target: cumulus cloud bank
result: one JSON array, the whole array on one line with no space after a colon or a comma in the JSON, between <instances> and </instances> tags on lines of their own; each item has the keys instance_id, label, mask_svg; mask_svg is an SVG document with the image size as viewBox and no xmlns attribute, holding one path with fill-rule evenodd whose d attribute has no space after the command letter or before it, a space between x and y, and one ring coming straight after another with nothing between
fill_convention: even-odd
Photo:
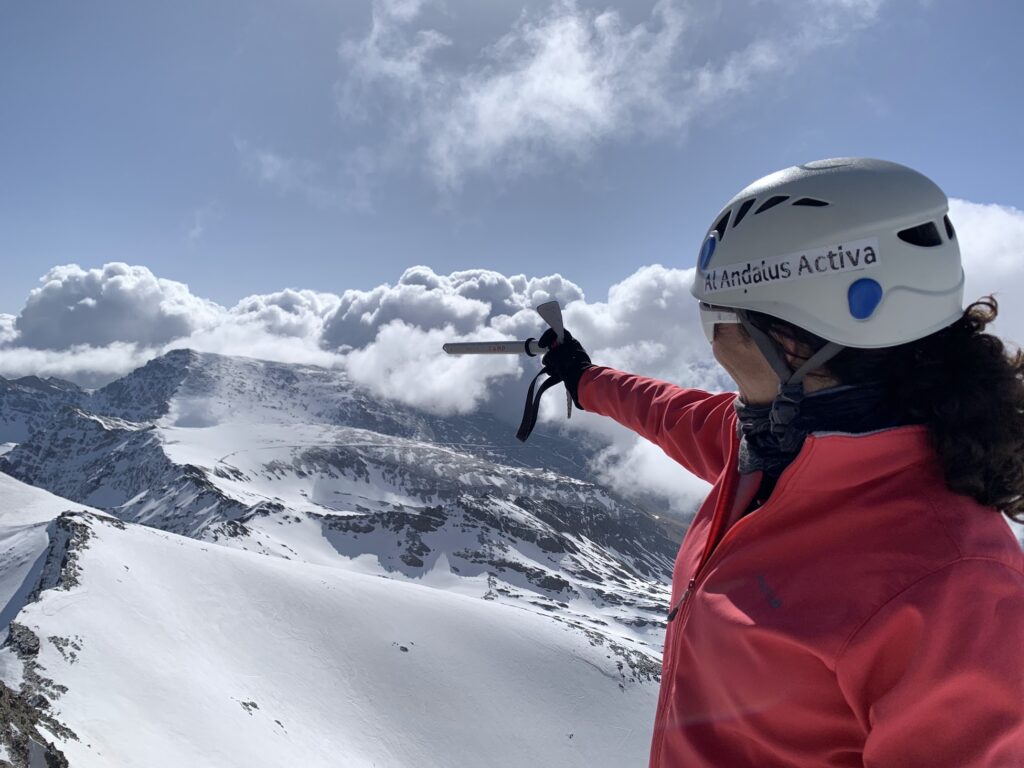
<instances>
[{"instance_id":1,"label":"cumulus cloud bank","mask_svg":"<svg viewBox=\"0 0 1024 768\"><path fill-rule=\"evenodd\" d=\"M287 289L273 294L249 296L237 303L229 313L241 323L254 325L273 335L288 337L316 339L321 335L325 318L336 311L340 303L337 295L307 290Z\"/></svg>"},{"instance_id":2,"label":"cumulus cloud bank","mask_svg":"<svg viewBox=\"0 0 1024 768\"><path fill-rule=\"evenodd\" d=\"M338 295L291 288L270 294L248 296L229 308L193 294L185 284L157 277L145 267L113 263L92 270L65 264L46 273L17 316L0 314L0 373L24 373L28 367L80 380L115 376L168 349L186 346L206 351L346 367L353 376L385 396L439 412L474 408L488 395L472 386L459 399L430 397L417 370L431 369L446 388L466 387L466 377L516 377L522 372L518 365L498 365L490 358L446 358L439 351L444 340L538 337L544 328L533 307L553 299L563 304L568 321L614 363L658 373L666 350L689 351L697 331L687 288L689 271L647 267L612 288L605 302L587 302L580 287L559 274L535 277L478 269L439 274L424 265L408 268L395 283ZM442 360L442 369L426 361ZM419 387L399 385L419 380Z\"/></svg>"},{"instance_id":3,"label":"cumulus cloud bank","mask_svg":"<svg viewBox=\"0 0 1024 768\"><path fill-rule=\"evenodd\" d=\"M506 33L460 65L447 53L465 43L430 27L423 19L428 0L374 0L371 28L363 38L344 42L339 50L344 73L338 89L340 112L350 120L365 117L380 106L402 118L391 121L395 128L381 138L378 155L392 155L396 146L409 147L411 156L425 159L425 171L445 190L457 189L468 174L501 170L512 175L538 168L551 159L580 160L605 141L637 135L679 134L692 120L723 101L749 91L760 79L787 69L814 50L837 43L875 21L882 0L807 0L779 5L777 26L765 25L750 40L741 38L742 25L733 25L727 38L737 45L712 49L710 56L693 53L708 30L682 0L657 0L644 24L628 25L618 11L583 8L574 0L558 0L541 13L524 12Z\"/></svg>"},{"instance_id":4,"label":"cumulus cloud bank","mask_svg":"<svg viewBox=\"0 0 1024 768\"><path fill-rule=\"evenodd\" d=\"M425 331L449 326L459 333L478 331L490 324L492 319L515 314L556 298L564 305L584 298L579 287L558 275L535 278L519 275L509 277L495 271L479 269L455 272L449 275L437 275L429 267L417 266L406 270L395 285L381 285L369 291L349 290L341 296L338 308L329 319L324 331L324 342L336 348L360 347L376 337L377 329L399 318Z\"/></svg>"},{"instance_id":5,"label":"cumulus cloud bank","mask_svg":"<svg viewBox=\"0 0 1024 768\"><path fill-rule=\"evenodd\" d=\"M42 286L32 290L24 307L13 323L21 345L42 350L64 350L83 344L102 346L118 342L155 346L186 336L218 319L217 305L192 295L185 284L155 277L147 268L112 262L99 269L85 270L74 264L52 268L41 280Z\"/></svg>"}]
</instances>

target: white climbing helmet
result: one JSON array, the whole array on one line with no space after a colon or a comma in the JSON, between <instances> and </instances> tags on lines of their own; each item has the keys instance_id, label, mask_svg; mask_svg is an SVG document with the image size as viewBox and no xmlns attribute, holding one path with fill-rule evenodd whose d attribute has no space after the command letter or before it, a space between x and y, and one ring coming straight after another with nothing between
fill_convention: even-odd
<instances>
[{"instance_id":1,"label":"white climbing helmet","mask_svg":"<svg viewBox=\"0 0 1024 768\"><path fill-rule=\"evenodd\" d=\"M964 280L957 239L948 215L948 201L943 191L924 175L899 164L867 158L836 158L795 166L759 179L736 195L716 217L701 247L692 293L704 304L733 309L758 311L789 322L838 345L861 348L882 348L921 339L961 318Z\"/></svg>"}]
</instances>

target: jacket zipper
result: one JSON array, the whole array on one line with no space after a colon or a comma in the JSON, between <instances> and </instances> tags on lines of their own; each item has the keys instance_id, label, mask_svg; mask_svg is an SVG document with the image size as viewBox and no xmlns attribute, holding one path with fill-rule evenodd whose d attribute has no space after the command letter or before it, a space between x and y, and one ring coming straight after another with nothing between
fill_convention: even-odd
<instances>
[{"instance_id":1,"label":"jacket zipper","mask_svg":"<svg viewBox=\"0 0 1024 768\"><path fill-rule=\"evenodd\" d=\"M690 599L699 588L701 584L700 578L708 569L715 555L720 555L722 550L731 537L735 538L736 528L742 528L746 520L756 514L763 514L764 509L778 501L790 480L807 460L812 450L801 451L797 459L784 470L771 496L762 506L741 518L724 534L718 544L712 547L712 543L717 535L717 531L727 510L720 508L715 511L707 545L694 575L689 581L686 589L681 597L669 612L668 619L669 624L679 617L680 625L676 627L675 636L683 631L685 618L691 603ZM675 664L670 668L664 668L662 682L657 710L659 714L663 711L664 700L673 675ZM660 766L665 740L665 732L656 733L657 744L652 749L651 766ZM732 498L736 487L731 487L726 495L733 504ZM805 446L813 446L813 438L809 436ZM666 642L666 654L670 648ZM677 654L673 653L673 663Z\"/></svg>"},{"instance_id":2,"label":"jacket zipper","mask_svg":"<svg viewBox=\"0 0 1024 768\"><path fill-rule=\"evenodd\" d=\"M697 587L697 579L710 556L711 544L717 536L717 531L726 512L723 499L731 499L735 491L736 481L732 479L735 467L730 464L726 467L728 488L724 488L717 502L709 532L708 540L694 576L689 581L683 594L668 613L667 621L669 628L681 610L687 609L689 599ZM658 716L662 713L674 673L675 663L670 667L663 665L662 677L657 708ZM652 745L651 766L660 766L665 737L664 732L655 732L656 744ZM670 648L667 630L665 651L667 656ZM676 634L682 631L682 626L676 626ZM674 663L676 654L671 654ZM730 531L723 536L723 541Z\"/></svg>"},{"instance_id":3,"label":"jacket zipper","mask_svg":"<svg viewBox=\"0 0 1024 768\"><path fill-rule=\"evenodd\" d=\"M686 601L695 587L696 582L696 578L691 578L686 589L681 597L672 608L668 615L667 620L670 624L674 619L680 608Z\"/></svg>"},{"instance_id":4,"label":"jacket zipper","mask_svg":"<svg viewBox=\"0 0 1024 768\"><path fill-rule=\"evenodd\" d=\"M668 614L667 621L671 623L686 606L689 599L698 588L701 576L706 573L715 555L719 554L730 538L734 538L736 529L741 527L754 515L762 516L766 507L773 506L798 468L806 459L808 451L786 469L780 477L772 496L756 509L740 518L722 536L721 540L712 547L712 543L717 535L717 531L726 512L723 505L715 511L705 551L693 577L689 580L687 588ZM731 497L735 490L733 486L725 496ZM735 501L730 498L730 505Z\"/></svg>"},{"instance_id":5,"label":"jacket zipper","mask_svg":"<svg viewBox=\"0 0 1024 768\"><path fill-rule=\"evenodd\" d=\"M737 484L735 468L731 463L727 469L728 473L726 483L717 501L708 535L708 539L694 575L689 581L686 590L669 612L667 620L670 624L685 607L690 597L697 588L697 581L714 551L718 549L722 542L718 542L718 546L714 546L715 539L718 538L718 531L728 510L725 508L733 503ZM722 541L730 534L731 530L723 534Z\"/></svg>"},{"instance_id":6,"label":"jacket zipper","mask_svg":"<svg viewBox=\"0 0 1024 768\"><path fill-rule=\"evenodd\" d=\"M683 625L690 602L690 598L700 586L698 581L710 565L714 555L720 554L724 546L738 527L742 527L745 521L755 514L763 512L764 508L773 504L771 496L762 506L736 521L729 530L725 532L716 546L711 546L717 535L717 528L722 524L722 517L728 512L723 508L718 508L713 515L712 524L707 545L693 577L689 580L686 590L669 612L666 622L670 624L678 617L681 625L676 628L676 635L683 631ZM782 473L772 495L776 501L797 469L806 459L807 450ZM663 668L657 712L662 713L675 665L670 668ZM660 766L664 745L665 733L656 733L657 744L652 750L651 766ZM732 497L735 491L735 479L728 494L724 494L733 503ZM676 654L672 654L674 663ZM666 642L666 653L669 647ZM683 615L679 616L681 610Z\"/></svg>"}]
</instances>

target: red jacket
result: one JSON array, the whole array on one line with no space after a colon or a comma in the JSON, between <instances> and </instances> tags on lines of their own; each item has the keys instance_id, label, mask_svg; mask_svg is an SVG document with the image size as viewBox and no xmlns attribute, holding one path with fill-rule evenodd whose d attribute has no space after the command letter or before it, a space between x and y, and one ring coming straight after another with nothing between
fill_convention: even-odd
<instances>
[{"instance_id":1,"label":"red jacket","mask_svg":"<svg viewBox=\"0 0 1024 768\"><path fill-rule=\"evenodd\" d=\"M680 608L668 627L650 763L651 768L837 767L896 768L1019 768L1024 765L1024 554L998 512L948 490L925 427L911 426L864 434L811 434L765 505L743 517L761 474L739 475L734 394L710 394L599 367L585 372L578 389L583 408L612 418L660 446L673 459L714 486L691 525L676 559L671 602Z\"/></svg>"}]
</instances>

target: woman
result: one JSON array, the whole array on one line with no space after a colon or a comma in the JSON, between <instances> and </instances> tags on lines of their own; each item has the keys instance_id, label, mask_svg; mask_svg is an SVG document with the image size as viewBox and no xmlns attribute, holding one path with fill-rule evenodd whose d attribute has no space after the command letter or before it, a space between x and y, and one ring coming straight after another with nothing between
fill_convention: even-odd
<instances>
[{"instance_id":1,"label":"woman","mask_svg":"<svg viewBox=\"0 0 1024 768\"><path fill-rule=\"evenodd\" d=\"M963 273L946 197L928 178L900 165L868 159L838 159L791 168L756 181L726 205L703 241L693 288L715 357L734 379L740 394L710 394L594 365L571 334L543 358L547 371L565 382L578 407L611 417L662 447L674 460L715 486L691 524L676 561L650 766L678 767L858 766L944 768L1024 766L1024 555L999 512L1024 518L1024 359L983 330L998 310L992 298L962 309Z\"/></svg>"}]
</instances>

